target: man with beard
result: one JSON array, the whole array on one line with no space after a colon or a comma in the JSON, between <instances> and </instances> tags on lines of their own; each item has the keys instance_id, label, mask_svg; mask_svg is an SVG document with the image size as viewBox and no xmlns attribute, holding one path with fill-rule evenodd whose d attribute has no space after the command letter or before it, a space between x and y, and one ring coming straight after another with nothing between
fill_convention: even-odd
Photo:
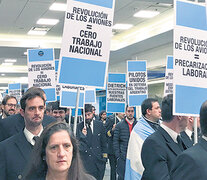
<instances>
[{"instance_id":1,"label":"man with beard","mask_svg":"<svg viewBox=\"0 0 207 180\"><path fill-rule=\"evenodd\" d=\"M0 174L1 180L13 180L22 178L22 174L25 168L30 157L30 154L32 150L36 140L40 135L43 130L43 126L42 123L44 115L45 105L45 100L43 96L37 89L34 89L24 94L20 101L21 107L20 113L24 117L25 127L22 131L0 143Z\"/></svg>"},{"instance_id":2,"label":"man with beard","mask_svg":"<svg viewBox=\"0 0 207 180\"><path fill-rule=\"evenodd\" d=\"M134 117L134 107L132 107L126 106L125 115L126 113L126 118L124 119L116 125L114 132L113 141L113 146L116 158L117 158L117 168L118 180L124 180L125 170L126 159L127 151L128 144L131 132L133 128L137 122L135 118Z\"/></svg>"},{"instance_id":3,"label":"man with beard","mask_svg":"<svg viewBox=\"0 0 207 180\"><path fill-rule=\"evenodd\" d=\"M11 115L15 114L16 113L17 101L16 97L7 95L7 96L4 97L2 101L2 111L3 109L2 116L1 115L0 119L4 119Z\"/></svg>"},{"instance_id":4,"label":"man with beard","mask_svg":"<svg viewBox=\"0 0 207 180\"><path fill-rule=\"evenodd\" d=\"M106 155L107 149L107 141L106 136L105 129L102 122L101 121L93 120L92 104L86 104L85 107L85 124L83 121L77 125L77 139L79 140L80 146L79 144L79 149L82 161L85 169L87 173L93 176L98 180L102 180L104 175L105 170L105 166L107 158L107 153Z\"/></svg>"},{"instance_id":5,"label":"man with beard","mask_svg":"<svg viewBox=\"0 0 207 180\"><path fill-rule=\"evenodd\" d=\"M2 141L22 131L23 128L24 130L25 124L24 118L21 113L17 113L19 114L12 115L2 120L0 120L0 141ZM52 117L45 114L43 119L43 123L42 123L44 127L51 123L52 122L56 121L56 119ZM31 91L38 91L44 98L46 102L46 96L44 91L40 88L35 87L31 87L24 93L29 93Z\"/></svg>"},{"instance_id":6,"label":"man with beard","mask_svg":"<svg viewBox=\"0 0 207 180\"><path fill-rule=\"evenodd\" d=\"M60 102L59 100L54 102L51 104L51 106L52 116L58 121L66 122L66 119L65 119L67 108L60 107Z\"/></svg>"}]
</instances>

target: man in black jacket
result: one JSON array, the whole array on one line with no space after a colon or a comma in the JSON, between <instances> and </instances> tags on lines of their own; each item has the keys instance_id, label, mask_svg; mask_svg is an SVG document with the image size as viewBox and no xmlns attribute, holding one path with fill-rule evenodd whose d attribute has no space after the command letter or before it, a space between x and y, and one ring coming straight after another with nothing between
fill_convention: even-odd
<instances>
[{"instance_id":1,"label":"man in black jacket","mask_svg":"<svg viewBox=\"0 0 207 180\"><path fill-rule=\"evenodd\" d=\"M110 180L116 180L116 167L117 163L115 154L113 148L113 140L114 132L116 125L117 124L123 119L124 119L125 114L123 113L118 113L116 114L118 115L114 114L108 117L107 121L106 122L106 133L107 131L106 135L108 140L108 157L110 165Z\"/></svg>"},{"instance_id":2,"label":"man in black jacket","mask_svg":"<svg viewBox=\"0 0 207 180\"><path fill-rule=\"evenodd\" d=\"M118 180L124 180L125 169L126 159L127 150L130 134L133 128L137 122L135 118L134 117L134 107L131 107L127 106L126 108L125 115L126 113L126 118L124 119L116 125L114 133L113 142L113 144L115 155L117 159L117 168Z\"/></svg>"}]
</instances>

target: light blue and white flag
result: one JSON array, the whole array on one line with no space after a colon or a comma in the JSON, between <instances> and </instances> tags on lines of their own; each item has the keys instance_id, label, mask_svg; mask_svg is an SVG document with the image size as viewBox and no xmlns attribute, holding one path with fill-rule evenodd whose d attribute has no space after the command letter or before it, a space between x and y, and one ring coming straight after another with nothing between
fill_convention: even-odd
<instances>
[{"instance_id":1,"label":"light blue and white flag","mask_svg":"<svg viewBox=\"0 0 207 180\"><path fill-rule=\"evenodd\" d=\"M154 130L147 122L143 117L141 117L133 129L130 136L127 153L126 164L125 176L125 180L141 180L142 174L144 170L141 159L141 152L142 146L146 138L154 132Z\"/></svg>"}]
</instances>

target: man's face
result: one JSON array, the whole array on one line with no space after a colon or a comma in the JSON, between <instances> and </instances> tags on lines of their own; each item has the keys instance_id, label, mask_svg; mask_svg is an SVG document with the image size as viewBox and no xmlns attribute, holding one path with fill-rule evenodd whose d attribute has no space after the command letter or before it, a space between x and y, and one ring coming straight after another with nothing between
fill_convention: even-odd
<instances>
[{"instance_id":1,"label":"man's face","mask_svg":"<svg viewBox=\"0 0 207 180\"><path fill-rule=\"evenodd\" d=\"M43 99L40 97L38 96L34 98L29 100L26 100L26 105L25 110L21 109L20 113L24 118L25 122L25 126L28 128L33 127L31 128L38 127L42 123L44 115L45 105Z\"/></svg>"},{"instance_id":2,"label":"man's face","mask_svg":"<svg viewBox=\"0 0 207 180\"><path fill-rule=\"evenodd\" d=\"M158 102L152 102L152 109L148 109L147 111L148 117L147 116L148 119L154 121L152 122L157 122L160 118L161 120L161 110L160 106Z\"/></svg>"},{"instance_id":3,"label":"man's face","mask_svg":"<svg viewBox=\"0 0 207 180\"><path fill-rule=\"evenodd\" d=\"M134 108L132 107L128 107L125 113L127 118L129 119L127 120L132 120L134 117Z\"/></svg>"},{"instance_id":4,"label":"man's face","mask_svg":"<svg viewBox=\"0 0 207 180\"><path fill-rule=\"evenodd\" d=\"M57 121L64 121L65 120L65 116L66 114L64 110L54 110L52 111L52 115L55 119L56 118Z\"/></svg>"},{"instance_id":5,"label":"man's face","mask_svg":"<svg viewBox=\"0 0 207 180\"><path fill-rule=\"evenodd\" d=\"M93 118L93 113L91 112L86 112L85 114L85 118L86 122L91 122Z\"/></svg>"},{"instance_id":6,"label":"man's face","mask_svg":"<svg viewBox=\"0 0 207 180\"><path fill-rule=\"evenodd\" d=\"M105 111L101 116L102 121L103 120L106 120L107 115L106 115Z\"/></svg>"},{"instance_id":7,"label":"man's face","mask_svg":"<svg viewBox=\"0 0 207 180\"><path fill-rule=\"evenodd\" d=\"M3 105L3 113L7 116L8 116L12 115L16 113L16 109L17 103L16 99L12 98L11 98L7 101L6 105Z\"/></svg>"}]
</instances>

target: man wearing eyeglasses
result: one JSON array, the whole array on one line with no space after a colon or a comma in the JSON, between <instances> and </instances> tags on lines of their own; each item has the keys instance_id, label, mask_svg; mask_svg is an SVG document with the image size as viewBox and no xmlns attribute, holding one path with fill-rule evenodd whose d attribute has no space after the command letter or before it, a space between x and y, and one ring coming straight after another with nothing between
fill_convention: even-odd
<instances>
[{"instance_id":1,"label":"man wearing eyeglasses","mask_svg":"<svg viewBox=\"0 0 207 180\"><path fill-rule=\"evenodd\" d=\"M117 158L117 168L118 180L124 180L125 169L126 157L128 144L130 135L133 128L137 122L135 118L134 117L134 107L131 107L127 106L125 112L126 116L125 119L124 119L116 125L114 132L113 141L113 146L116 158Z\"/></svg>"},{"instance_id":2,"label":"man wearing eyeglasses","mask_svg":"<svg viewBox=\"0 0 207 180\"><path fill-rule=\"evenodd\" d=\"M3 112L1 117L0 118L0 119L4 119L11 115L15 114L16 112L17 101L16 97L7 95L7 97L6 95L2 101L2 108Z\"/></svg>"},{"instance_id":3,"label":"man wearing eyeglasses","mask_svg":"<svg viewBox=\"0 0 207 180\"><path fill-rule=\"evenodd\" d=\"M60 102L58 101L54 101L56 102L53 102L51 106L52 110L52 116L58 121L66 122L65 118L66 114L66 110L68 109L61 107L60 106Z\"/></svg>"}]
</instances>

